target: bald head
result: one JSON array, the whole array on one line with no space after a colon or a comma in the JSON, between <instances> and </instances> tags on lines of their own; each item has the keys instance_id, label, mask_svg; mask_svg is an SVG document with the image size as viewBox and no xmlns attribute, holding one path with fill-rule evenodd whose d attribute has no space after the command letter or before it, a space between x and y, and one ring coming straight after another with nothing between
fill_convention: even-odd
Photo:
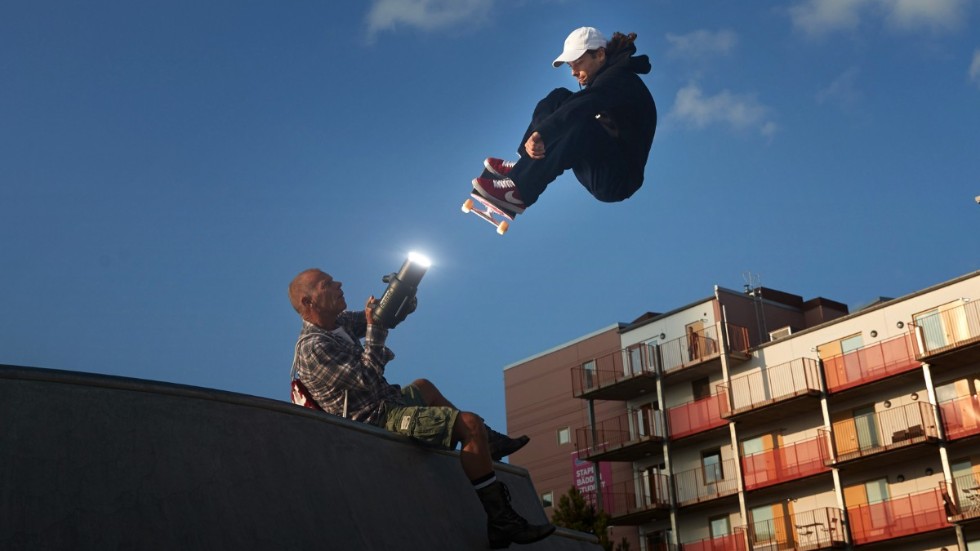
<instances>
[{"instance_id":1,"label":"bald head","mask_svg":"<svg viewBox=\"0 0 980 551\"><path fill-rule=\"evenodd\" d=\"M300 272L291 282L288 289L288 293L290 301L294 309L302 316L304 312L304 304L303 299L312 297L314 289L314 283L323 272L318 269L312 268Z\"/></svg>"}]
</instances>

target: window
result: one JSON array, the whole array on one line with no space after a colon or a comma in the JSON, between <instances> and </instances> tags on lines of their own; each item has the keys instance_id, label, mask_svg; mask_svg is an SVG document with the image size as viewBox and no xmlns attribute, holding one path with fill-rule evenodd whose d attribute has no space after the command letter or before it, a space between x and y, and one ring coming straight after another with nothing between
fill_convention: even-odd
<instances>
[{"instance_id":1,"label":"window","mask_svg":"<svg viewBox=\"0 0 980 551\"><path fill-rule=\"evenodd\" d=\"M702 460L704 483L707 484L722 481L724 476L722 468L720 448L702 452Z\"/></svg>"},{"instance_id":2,"label":"window","mask_svg":"<svg viewBox=\"0 0 980 551\"><path fill-rule=\"evenodd\" d=\"M541 503L544 508L553 507L553 492L549 491L541 494Z\"/></svg>"},{"instance_id":3,"label":"window","mask_svg":"<svg viewBox=\"0 0 980 551\"><path fill-rule=\"evenodd\" d=\"M728 535L731 533L729 518L726 514L725 516L715 517L709 519L709 526L710 534L713 539Z\"/></svg>"},{"instance_id":4,"label":"window","mask_svg":"<svg viewBox=\"0 0 980 551\"><path fill-rule=\"evenodd\" d=\"M558 440L558 444L561 445L567 444L571 442L570 433L570 427L564 427L559 429L558 428L557 436Z\"/></svg>"},{"instance_id":5,"label":"window","mask_svg":"<svg viewBox=\"0 0 980 551\"><path fill-rule=\"evenodd\" d=\"M694 400L702 400L711 396L710 385L710 379L706 377L692 381L692 389Z\"/></svg>"}]
</instances>

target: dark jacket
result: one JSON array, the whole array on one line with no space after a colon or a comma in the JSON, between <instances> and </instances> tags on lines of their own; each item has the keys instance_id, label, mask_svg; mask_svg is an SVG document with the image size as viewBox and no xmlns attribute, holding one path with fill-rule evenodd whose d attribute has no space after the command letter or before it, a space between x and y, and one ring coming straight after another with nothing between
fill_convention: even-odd
<instances>
[{"instance_id":1,"label":"dark jacket","mask_svg":"<svg viewBox=\"0 0 980 551\"><path fill-rule=\"evenodd\" d=\"M627 162L631 183L637 187L642 184L645 167L657 125L657 111L653 97L638 75L650 73L651 65L647 55L634 56L637 48L632 44L610 57L587 87L575 93L563 102L562 106L536 127L546 145L571 127L569 121L585 118L596 118L621 147Z\"/></svg>"}]
</instances>

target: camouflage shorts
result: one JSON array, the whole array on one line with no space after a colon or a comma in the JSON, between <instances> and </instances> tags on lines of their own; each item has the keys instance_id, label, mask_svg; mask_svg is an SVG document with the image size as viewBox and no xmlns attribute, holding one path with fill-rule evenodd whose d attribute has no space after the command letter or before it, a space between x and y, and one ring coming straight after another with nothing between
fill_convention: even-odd
<instances>
[{"instance_id":1,"label":"camouflage shorts","mask_svg":"<svg viewBox=\"0 0 980 551\"><path fill-rule=\"evenodd\" d=\"M448 449L452 449L455 444L452 437L453 427L459 414L458 410L448 407L438 407L426 406L419 391L416 387L410 385L402 389L402 398L398 403L390 402L386 403L384 414L381 425L389 431L408 436L426 443Z\"/></svg>"}]
</instances>

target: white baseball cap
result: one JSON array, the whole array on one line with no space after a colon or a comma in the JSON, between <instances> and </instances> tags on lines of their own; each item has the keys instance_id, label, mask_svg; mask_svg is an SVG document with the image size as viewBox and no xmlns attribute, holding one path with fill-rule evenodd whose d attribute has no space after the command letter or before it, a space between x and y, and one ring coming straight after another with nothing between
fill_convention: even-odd
<instances>
[{"instance_id":1,"label":"white baseball cap","mask_svg":"<svg viewBox=\"0 0 980 551\"><path fill-rule=\"evenodd\" d=\"M560 56L554 60L553 66L557 68L563 63L575 61L588 51L604 47L607 45L607 39L596 29L592 27L580 27L569 34L564 43L564 49Z\"/></svg>"}]
</instances>

